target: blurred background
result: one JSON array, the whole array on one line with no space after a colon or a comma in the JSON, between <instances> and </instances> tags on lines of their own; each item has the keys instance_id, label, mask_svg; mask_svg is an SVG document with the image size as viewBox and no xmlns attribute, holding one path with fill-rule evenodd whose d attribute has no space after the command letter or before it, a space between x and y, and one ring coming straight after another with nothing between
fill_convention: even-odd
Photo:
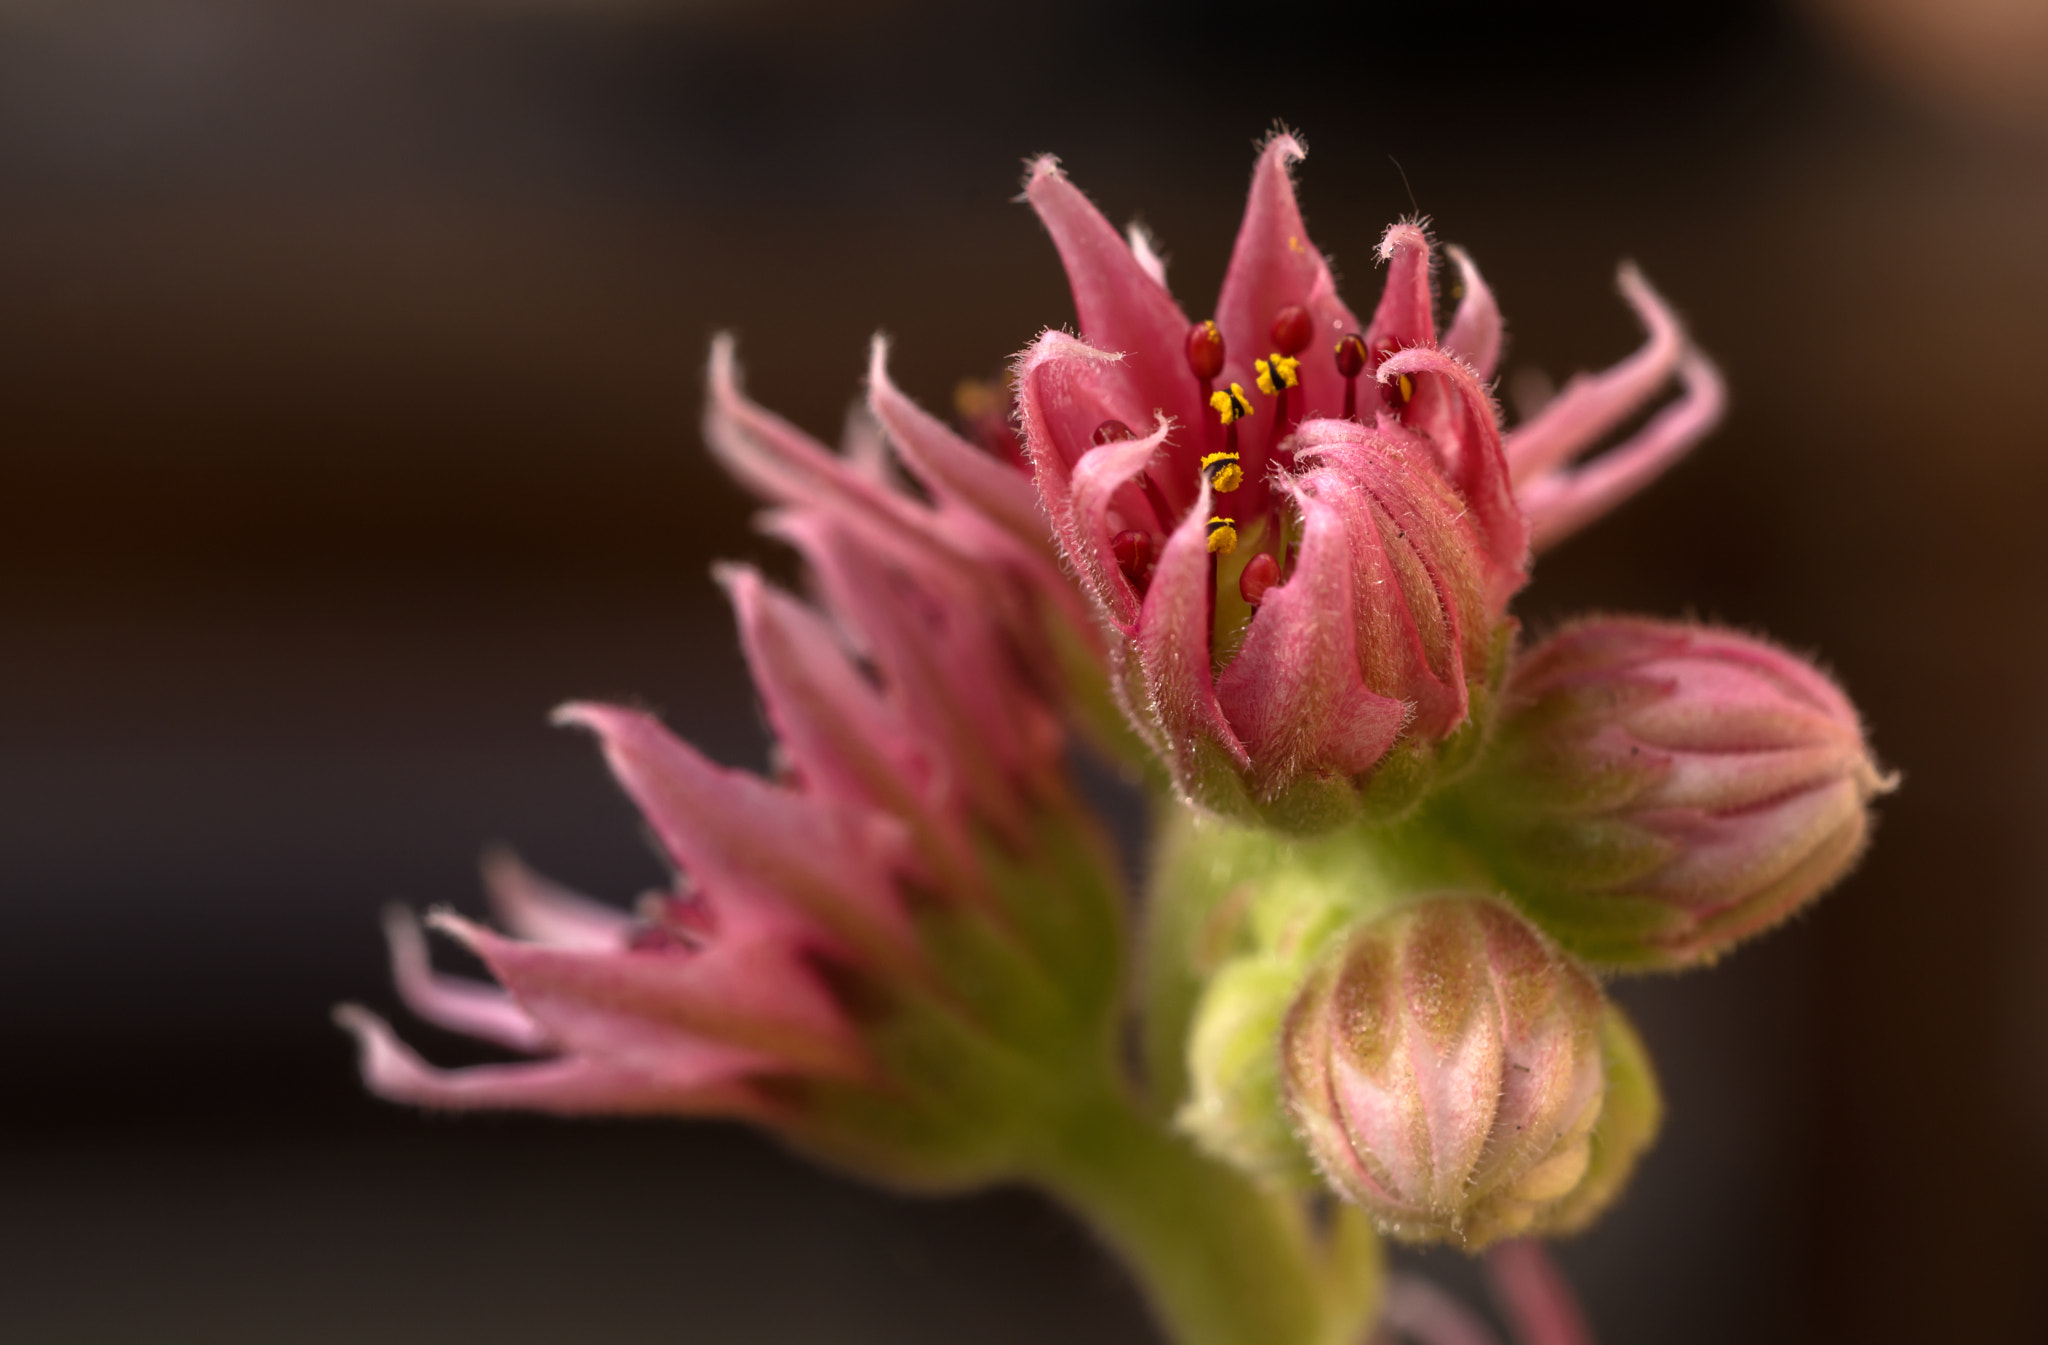
<instances>
[{"instance_id":1,"label":"blurred background","mask_svg":"<svg viewBox=\"0 0 2048 1345\"><path fill-rule=\"evenodd\" d=\"M624 901L661 873L587 743L543 724L569 695L639 696L721 760L760 764L767 748L708 562L773 553L699 446L700 364L714 329L737 329L755 393L820 434L835 433L877 327L896 335L898 377L932 407L1071 310L1051 247L1015 195L1024 155L1053 149L1114 219L1141 215L1162 238L1189 311L1206 311L1228 252L1255 141L1277 116L1305 133L1304 208L1360 309L1378 293L1370 248L1412 199L1482 264L1510 318L1509 373L1602 366L1639 340L1611 285L1617 259L1637 258L1727 369L1734 411L1719 436L1639 502L1546 560L1521 610L1537 626L1588 606L1713 616L1817 652L1850 686L1905 789L1885 803L1873 860L1807 917L1712 972L1621 985L1663 1068L1672 1120L1624 1205L1562 1254L1606 1343L2033 1340L2048 1334L2048 902L2048 448L2039 415L2048 330L2048 11L2038 0L1722 0L1232 5L1086 0L994 7L907 0L4 0L0 18L0 1024L0 1339L29 1342L1140 1342L1152 1339L1136 1298L1083 1234L1031 1196L902 1202L809 1170L749 1133L714 1125L421 1117L366 1100L328 1006L352 998L392 1011L375 914L389 900L479 907L475 856L498 839L566 882ZM434 1059L469 1059L451 1038L407 1027ZM1470 1290L1454 1257L1426 1267Z\"/></svg>"}]
</instances>

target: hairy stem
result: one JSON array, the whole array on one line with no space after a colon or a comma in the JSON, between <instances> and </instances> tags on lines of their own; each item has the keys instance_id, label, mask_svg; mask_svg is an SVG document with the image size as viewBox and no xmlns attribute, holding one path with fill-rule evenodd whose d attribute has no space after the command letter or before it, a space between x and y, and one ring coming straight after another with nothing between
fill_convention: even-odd
<instances>
[{"instance_id":1,"label":"hairy stem","mask_svg":"<svg viewBox=\"0 0 2048 1345\"><path fill-rule=\"evenodd\" d=\"M1104 1095L1072 1114L1033 1166L1032 1177L1085 1218L1134 1271L1159 1319L1177 1345L1335 1345L1357 1339L1377 1302L1380 1251L1370 1232L1340 1219L1329 1237L1315 1235L1297 1200L1269 1195L1243 1174L1200 1153L1191 1143L1120 1096Z\"/></svg>"}]
</instances>

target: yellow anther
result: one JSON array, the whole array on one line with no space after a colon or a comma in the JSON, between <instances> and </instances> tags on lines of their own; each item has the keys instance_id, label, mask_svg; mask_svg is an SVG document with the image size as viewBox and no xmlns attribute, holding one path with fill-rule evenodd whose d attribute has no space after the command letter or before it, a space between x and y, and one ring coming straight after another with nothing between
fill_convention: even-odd
<instances>
[{"instance_id":1,"label":"yellow anther","mask_svg":"<svg viewBox=\"0 0 2048 1345\"><path fill-rule=\"evenodd\" d=\"M1259 359L1254 362L1257 373L1257 385L1260 391L1269 396L1274 395L1283 388L1293 388L1299 386L1298 371L1300 361L1296 358L1275 353L1264 359Z\"/></svg>"},{"instance_id":2,"label":"yellow anther","mask_svg":"<svg viewBox=\"0 0 2048 1345\"><path fill-rule=\"evenodd\" d=\"M1243 476L1239 453L1232 451L1223 451L1206 455L1200 462L1200 472L1209 481L1214 490L1223 493L1235 491L1242 484Z\"/></svg>"},{"instance_id":3,"label":"yellow anther","mask_svg":"<svg viewBox=\"0 0 2048 1345\"><path fill-rule=\"evenodd\" d=\"M1217 390L1209 396L1210 405L1219 414L1221 424L1228 425L1253 414L1253 409L1246 397L1240 384L1232 383L1227 391Z\"/></svg>"},{"instance_id":4,"label":"yellow anther","mask_svg":"<svg viewBox=\"0 0 2048 1345\"><path fill-rule=\"evenodd\" d=\"M1207 548L1210 553L1227 556L1233 552L1237 543L1237 534L1234 524L1234 519L1221 516L1212 516L1206 523Z\"/></svg>"}]
</instances>

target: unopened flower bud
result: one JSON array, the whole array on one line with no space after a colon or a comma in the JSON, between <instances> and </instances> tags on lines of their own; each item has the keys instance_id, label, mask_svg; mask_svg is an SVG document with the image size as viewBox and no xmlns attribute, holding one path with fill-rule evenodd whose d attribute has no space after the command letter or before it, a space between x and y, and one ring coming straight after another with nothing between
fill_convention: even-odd
<instances>
[{"instance_id":1,"label":"unopened flower bud","mask_svg":"<svg viewBox=\"0 0 2048 1345\"><path fill-rule=\"evenodd\" d=\"M1286 1018L1280 1059L1286 1105L1313 1160L1339 1193L1365 1207L1388 1234L1414 1241L1452 1240L1471 1247L1547 1227L1558 1212L1580 1216L1579 1196L1591 1173L1605 1086L1602 1027L1607 1008L1592 978L1511 909L1485 897L1446 896L1427 899L1360 926L1319 966Z\"/></svg>"},{"instance_id":2,"label":"unopened flower bud","mask_svg":"<svg viewBox=\"0 0 2048 1345\"><path fill-rule=\"evenodd\" d=\"M1485 767L1467 784L1473 835L1516 900L1551 933L1582 956L1616 965L1673 967L1707 962L1816 897L1851 867L1866 841L1869 799L1892 786L1872 759L1854 709L1838 688L1805 661L1755 638L1699 625L1610 618L1576 623L1529 652L1511 672L1498 744Z\"/></svg>"},{"instance_id":3,"label":"unopened flower bud","mask_svg":"<svg viewBox=\"0 0 2048 1345\"><path fill-rule=\"evenodd\" d=\"M1281 1102L1278 1043L1282 1022L1302 983L1302 968L1290 958L1258 956L1237 959L1221 969L1206 988L1188 1039L1189 1097L1176 1120L1204 1149L1246 1171L1270 1178L1308 1174Z\"/></svg>"}]
</instances>

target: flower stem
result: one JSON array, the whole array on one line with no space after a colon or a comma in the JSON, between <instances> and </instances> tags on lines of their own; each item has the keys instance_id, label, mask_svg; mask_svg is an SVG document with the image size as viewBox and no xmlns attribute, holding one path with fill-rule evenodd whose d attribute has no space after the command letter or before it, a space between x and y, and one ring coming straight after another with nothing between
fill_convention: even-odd
<instances>
[{"instance_id":1,"label":"flower stem","mask_svg":"<svg viewBox=\"0 0 2048 1345\"><path fill-rule=\"evenodd\" d=\"M1360 1336L1379 1297L1379 1249L1371 1233L1345 1215L1334 1221L1332 1235L1317 1236L1299 1200L1268 1194L1242 1173L1202 1154L1191 1143L1119 1096L1104 1095L1074 1112L1029 1174L1088 1221L1136 1275L1162 1324L1177 1345L1336 1345Z\"/></svg>"}]
</instances>

